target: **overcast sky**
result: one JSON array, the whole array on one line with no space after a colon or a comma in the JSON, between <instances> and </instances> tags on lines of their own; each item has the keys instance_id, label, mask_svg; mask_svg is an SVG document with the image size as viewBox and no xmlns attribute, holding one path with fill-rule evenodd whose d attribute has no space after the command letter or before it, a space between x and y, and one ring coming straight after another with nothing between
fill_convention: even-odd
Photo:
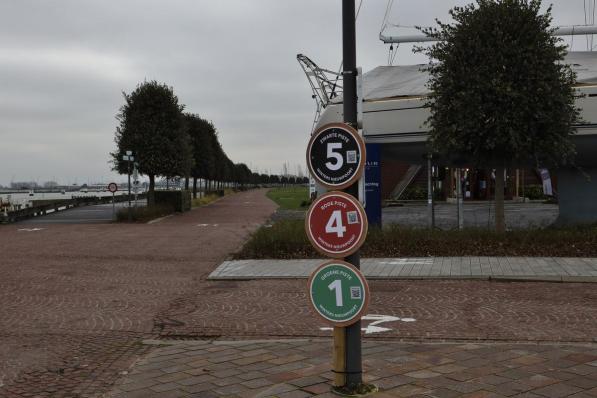
<instances>
[{"instance_id":1,"label":"overcast sky","mask_svg":"<svg viewBox=\"0 0 597 398\"><path fill-rule=\"evenodd\" d=\"M129 93L143 80L155 80L171 85L185 109L215 122L225 151L234 162L245 162L255 171L279 173L285 160L290 162L293 172L299 163L304 168L304 155L314 113L314 104L307 81L296 60L296 53L305 53L322 67L337 69L341 60L341 0L161 0L58 0L54 1L2 0L0 4L0 184L7 185L11 180L56 181L65 183L121 180L110 171L107 154L114 149L115 116L123 102L122 91ZM357 24L357 62L366 71L387 62L388 47L377 39L387 4L387 0L364 0ZM446 21L448 8L468 2L453 0L395 0L389 22L405 25L432 25L434 16ZM555 0L554 11L557 25L584 23L583 0ZM426 62L421 56L412 54L410 47L402 46L395 62L402 64ZM577 38L575 48L585 48L581 38Z\"/></svg>"}]
</instances>

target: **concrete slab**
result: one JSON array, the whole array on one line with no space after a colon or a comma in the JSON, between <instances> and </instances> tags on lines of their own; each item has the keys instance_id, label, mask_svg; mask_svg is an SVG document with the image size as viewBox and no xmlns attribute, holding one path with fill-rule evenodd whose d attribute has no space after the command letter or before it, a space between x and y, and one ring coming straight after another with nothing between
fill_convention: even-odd
<instances>
[{"instance_id":1,"label":"concrete slab","mask_svg":"<svg viewBox=\"0 0 597 398\"><path fill-rule=\"evenodd\" d=\"M534 281L583 282L597 282L597 258L562 258L540 257L431 257L427 258L369 258L361 260L361 268L368 279L486 279ZM270 260L248 260L226 261L210 274L208 279L213 280L291 279L307 279L314 269L326 260L320 259L308 259L286 260L268 259Z\"/></svg>"}]
</instances>

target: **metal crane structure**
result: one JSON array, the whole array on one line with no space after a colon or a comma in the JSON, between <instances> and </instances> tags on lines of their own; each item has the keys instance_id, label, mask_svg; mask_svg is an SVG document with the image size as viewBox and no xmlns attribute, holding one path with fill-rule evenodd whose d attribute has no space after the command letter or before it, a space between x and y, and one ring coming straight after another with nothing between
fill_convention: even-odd
<instances>
[{"instance_id":1,"label":"metal crane structure","mask_svg":"<svg viewBox=\"0 0 597 398\"><path fill-rule=\"evenodd\" d=\"M323 110L326 108L330 101L342 93L342 76L341 72L336 72L319 67L317 64L308 57L302 54L298 54L297 59L307 78L313 93L312 97L316 102L316 110L312 128L315 127Z\"/></svg>"}]
</instances>

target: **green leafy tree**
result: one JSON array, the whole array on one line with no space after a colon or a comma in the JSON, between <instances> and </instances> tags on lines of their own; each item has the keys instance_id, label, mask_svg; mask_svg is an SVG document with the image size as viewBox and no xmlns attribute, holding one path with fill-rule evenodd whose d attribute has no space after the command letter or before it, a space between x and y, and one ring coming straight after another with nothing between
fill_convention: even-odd
<instances>
[{"instance_id":1,"label":"green leafy tree","mask_svg":"<svg viewBox=\"0 0 597 398\"><path fill-rule=\"evenodd\" d=\"M127 164L121 160L127 150L133 151L135 158L139 165L139 172L149 177L148 203L151 207L154 203L155 176L171 177L188 175L192 164L192 155L189 137L184 128L182 113L184 106L180 104L171 87L154 81L140 83L135 90L129 94L123 93L125 104L121 107L117 117L119 124L115 132L116 151L111 153L114 169L121 173L127 173Z\"/></svg>"},{"instance_id":2,"label":"green leafy tree","mask_svg":"<svg viewBox=\"0 0 597 398\"><path fill-rule=\"evenodd\" d=\"M212 122L210 122L194 114L185 114L187 130L190 137L192 151L194 160L194 164L191 170L191 176L193 179L193 197L197 198L197 181L200 177L206 180L213 176L215 168L215 155L212 142L217 139L216 134L216 130Z\"/></svg>"},{"instance_id":3,"label":"green leafy tree","mask_svg":"<svg viewBox=\"0 0 597 398\"><path fill-rule=\"evenodd\" d=\"M571 163L575 152L570 136L579 117L579 110L575 108L574 73L563 61L566 50L560 39L553 36L551 7L544 14L540 13L541 0L477 0L475 4L454 8L449 12L455 23L447 24L439 22L437 28L422 29L424 33L438 40L432 47L419 49L431 58L429 87L432 92L429 102L431 113L429 120L431 149L456 162L467 162L479 167L496 169L496 231L505 231L504 207L504 171L506 167L531 164L551 167Z\"/></svg>"}]
</instances>

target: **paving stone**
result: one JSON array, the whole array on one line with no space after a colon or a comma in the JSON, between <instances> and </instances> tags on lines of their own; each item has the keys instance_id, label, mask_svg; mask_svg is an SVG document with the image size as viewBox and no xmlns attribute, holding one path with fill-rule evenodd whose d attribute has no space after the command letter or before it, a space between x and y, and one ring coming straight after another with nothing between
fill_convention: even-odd
<instances>
[{"instance_id":1,"label":"paving stone","mask_svg":"<svg viewBox=\"0 0 597 398\"><path fill-rule=\"evenodd\" d=\"M320 377L316 376L309 376L311 377L307 377L291 380L288 382L291 384L302 388L308 386L322 383L326 381L326 380Z\"/></svg>"},{"instance_id":2,"label":"paving stone","mask_svg":"<svg viewBox=\"0 0 597 398\"><path fill-rule=\"evenodd\" d=\"M430 390L426 388L414 385L402 385L404 386L397 387L387 391L388 395L399 397L412 397L421 394L426 394L430 392Z\"/></svg>"},{"instance_id":3,"label":"paving stone","mask_svg":"<svg viewBox=\"0 0 597 398\"><path fill-rule=\"evenodd\" d=\"M407 373L404 375L406 376L418 379L424 379L436 377L441 375L440 373L434 372L430 370L418 370L420 371L415 371Z\"/></svg>"},{"instance_id":4,"label":"paving stone","mask_svg":"<svg viewBox=\"0 0 597 398\"><path fill-rule=\"evenodd\" d=\"M542 395L549 398L556 398L565 397L582 391L581 388L570 385L563 383L558 383L534 390L532 391L538 395Z\"/></svg>"},{"instance_id":5,"label":"paving stone","mask_svg":"<svg viewBox=\"0 0 597 398\"><path fill-rule=\"evenodd\" d=\"M276 397L283 398L306 398L314 396L310 393L305 391L298 390L294 390L296 391L291 391L283 393L281 393Z\"/></svg>"},{"instance_id":6,"label":"paving stone","mask_svg":"<svg viewBox=\"0 0 597 398\"><path fill-rule=\"evenodd\" d=\"M250 388L260 388L266 386L272 385L272 381L264 378L255 378L250 380L239 383Z\"/></svg>"},{"instance_id":7,"label":"paving stone","mask_svg":"<svg viewBox=\"0 0 597 398\"><path fill-rule=\"evenodd\" d=\"M407 384L412 382L416 379L406 376L398 375L396 376L389 377L382 379L376 380L375 383L380 389L387 390L395 388L395 387Z\"/></svg>"},{"instance_id":8,"label":"paving stone","mask_svg":"<svg viewBox=\"0 0 597 398\"><path fill-rule=\"evenodd\" d=\"M430 371L441 373L451 373L465 371L463 370L469 369L465 366L462 366L458 365L451 363L453 364L448 364L434 367L429 369L432 370Z\"/></svg>"},{"instance_id":9,"label":"paving stone","mask_svg":"<svg viewBox=\"0 0 597 398\"><path fill-rule=\"evenodd\" d=\"M172 390L179 390L181 386L180 384L173 382L169 382L167 383L161 383L150 387L150 390L156 392L160 393Z\"/></svg>"},{"instance_id":10,"label":"paving stone","mask_svg":"<svg viewBox=\"0 0 597 398\"><path fill-rule=\"evenodd\" d=\"M597 387L597 377L579 377L571 379L570 379L566 381L566 385L567 384L585 389L589 390L595 387Z\"/></svg>"},{"instance_id":11,"label":"paving stone","mask_svg":"<svg viewBox=\"0 0 597 398\"><path fill-rule=\"evenodd\" d=\"M441 388L433 390L428 394L428 396L436 398L451 398L458 397L462 395L460 392L444 388Z\"/></svg>"},{"instance_id":12,"label":"paving stone","mask_svg":"<svg viewBox=\"0 0 597 398\"><path fill-rule=\"evenodd\" d=\"M332 386L330 384L326 383L319 383L321 384L316 384L303 387L302 390L303 390L315 395L318 395L326 393L330 391Z\"/></svg>"}]
</instances>

